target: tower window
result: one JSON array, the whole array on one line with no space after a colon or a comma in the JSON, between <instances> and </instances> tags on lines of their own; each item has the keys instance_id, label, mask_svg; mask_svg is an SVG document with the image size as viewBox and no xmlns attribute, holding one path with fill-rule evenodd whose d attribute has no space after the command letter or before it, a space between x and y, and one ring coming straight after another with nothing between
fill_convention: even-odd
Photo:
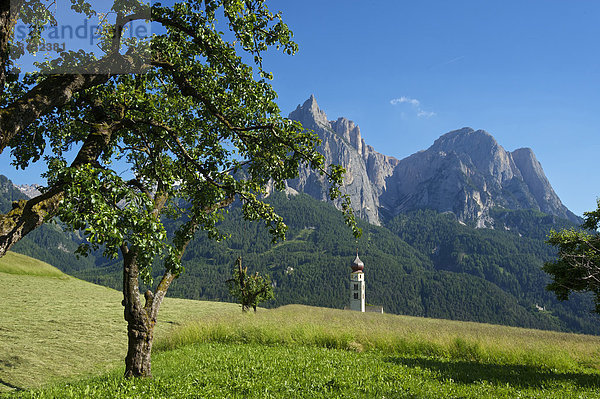
<instances>
[{"instance_id":1,"label":"tower window","mask_svg":"<svg viewBox=\"0 0 600 399\"><path fill-rule=\"evenodd\" d=\"M358 290L359 289L359 285L358 284L354 284L354 290Z\"/></svg>"},{"instance_id":2,"label":"tower window","mask_svg":"<svg viewBox=\"0 0 600 399\"><path fill-rule=\"evenodd\" d=\"M354 293L354 299L359 299L359 294L358 293Z\"/></svg>"}]
</instances>

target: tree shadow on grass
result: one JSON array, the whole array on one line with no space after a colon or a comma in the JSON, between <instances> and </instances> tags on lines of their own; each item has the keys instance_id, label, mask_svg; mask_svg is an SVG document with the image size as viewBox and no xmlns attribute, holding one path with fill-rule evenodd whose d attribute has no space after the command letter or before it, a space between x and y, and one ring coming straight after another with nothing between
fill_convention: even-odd
<instances>
[{"instance_id":1,"label":"tree shadow on grass","mask_svg":"<svg viewBox=\"0 0 600 399\"><path fill-rule=\"evenodd\" d=\"M440 373L440 380L452 379L453 381L467 384L485 381L497 385L504 385L508 384L514 387L527 388L541 388L556 383L570 383L583 388L600 388L600 375L572 372L554 372L550 370L545 370L538 367L522 365L501 365L487 364L471 361L444 361L432 359L396 357L386 357L384 361L411 367L418 367Z\"/></svg>"},{"instance_id":2,"label":"tree shadow on grass","mask_svg":"<svg viewBox=\"0 0 600 399\"><path fill-rule=\"evenodd\" d=\"M4 370L8 370L20 366L23 362L22 358L18 356L13 355L6 358L0 358L0 376L2 375ZM0 385L7 387L14 390L22 390L22 388L18 386L12 384L0 378Z\"/></svg>"},{"instance_id":3,"label":"tree shadow on grass","mask_svg":"<svg viewBox=\"0 0 600 399\"><path fill-rule=\"evenodd\" d=\"M11 389L11 390L20 391L24 390L24 389L18 386L12 384L1 379L0 380L0 385L3 385ZM0 396L2 396L2 394L0 391Z\"/></svg>"}]
</instances>

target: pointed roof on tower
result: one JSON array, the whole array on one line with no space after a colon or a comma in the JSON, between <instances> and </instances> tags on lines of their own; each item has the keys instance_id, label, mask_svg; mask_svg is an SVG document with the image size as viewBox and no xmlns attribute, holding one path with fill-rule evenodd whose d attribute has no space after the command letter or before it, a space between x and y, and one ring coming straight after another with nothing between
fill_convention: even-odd
<instances>
[{"instance_id":1,"label":"pointed roof on tower","mask_svg":"<svg viewBox=\"0 0 600 399\"><path fill-rule=\"evenodd\" d=\"M363 271L364 267L364 263L360 260L358 253L358 248L357 251L356 257L352 263L351 266L353 272L362 271Z\"/></svg>"}]
</instances>

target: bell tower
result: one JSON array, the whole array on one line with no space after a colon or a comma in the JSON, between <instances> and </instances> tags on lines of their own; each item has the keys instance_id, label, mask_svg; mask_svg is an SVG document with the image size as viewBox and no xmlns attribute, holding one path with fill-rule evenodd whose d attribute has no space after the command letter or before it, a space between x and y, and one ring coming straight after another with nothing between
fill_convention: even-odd
<instances>
[{"instance_id":1,"label":"bell tower","mask_svg":"<svg viewBox=\"0 0 600 399\"><path fill-rule=\"evenodd\" d=\"M350 278L350 310L365 312L365 283L363 270L364 268L364 263L360 259L358 255L358 249L357 254L354 260L351 265L352 271Z\"/></svg>"}]
</instances>

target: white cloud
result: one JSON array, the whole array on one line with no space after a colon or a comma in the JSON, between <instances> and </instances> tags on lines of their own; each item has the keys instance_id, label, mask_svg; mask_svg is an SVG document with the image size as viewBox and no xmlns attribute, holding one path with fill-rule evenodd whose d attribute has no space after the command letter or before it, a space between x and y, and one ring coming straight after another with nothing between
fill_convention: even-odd
<instances>
[{"instance_id":1,"label":"white cloud","mask_svg":"<svg viewBox=\"0 0 600 399\"><path fill-rule=\"evenodd\" d=\"M435 112L423 110L420 105L420 101L416 99L411 98L404 96L392 99L390 102L391 105L397 105L405 103L410 105L415 109L417 117L422 118L429 118L436 115Z\"/></svg>"},{"instance_id":2,"label":"white cloud","mask_svg":"<svg viewBox=\"0 0 600 399\"><path fill-rule=\"evenodd\" d=\"M436 115L436 112L426 111L419 109L418 113L417 111L417 116L421 118L429 118Z\"/></svg>"},{"instance_id":3,"label":"white cloud","mask_svg":"<svg viewBox=\"0 0 600 399\"><path fill-rule=\"evenodd\" d=\"M408 103L416 107L418 107L420 104L419 100L415 99L407 98L409 97L401 96L403 97L393 99L389 102L393 105L395 105L403 103Z\"/></svg>"}]
</instances>

